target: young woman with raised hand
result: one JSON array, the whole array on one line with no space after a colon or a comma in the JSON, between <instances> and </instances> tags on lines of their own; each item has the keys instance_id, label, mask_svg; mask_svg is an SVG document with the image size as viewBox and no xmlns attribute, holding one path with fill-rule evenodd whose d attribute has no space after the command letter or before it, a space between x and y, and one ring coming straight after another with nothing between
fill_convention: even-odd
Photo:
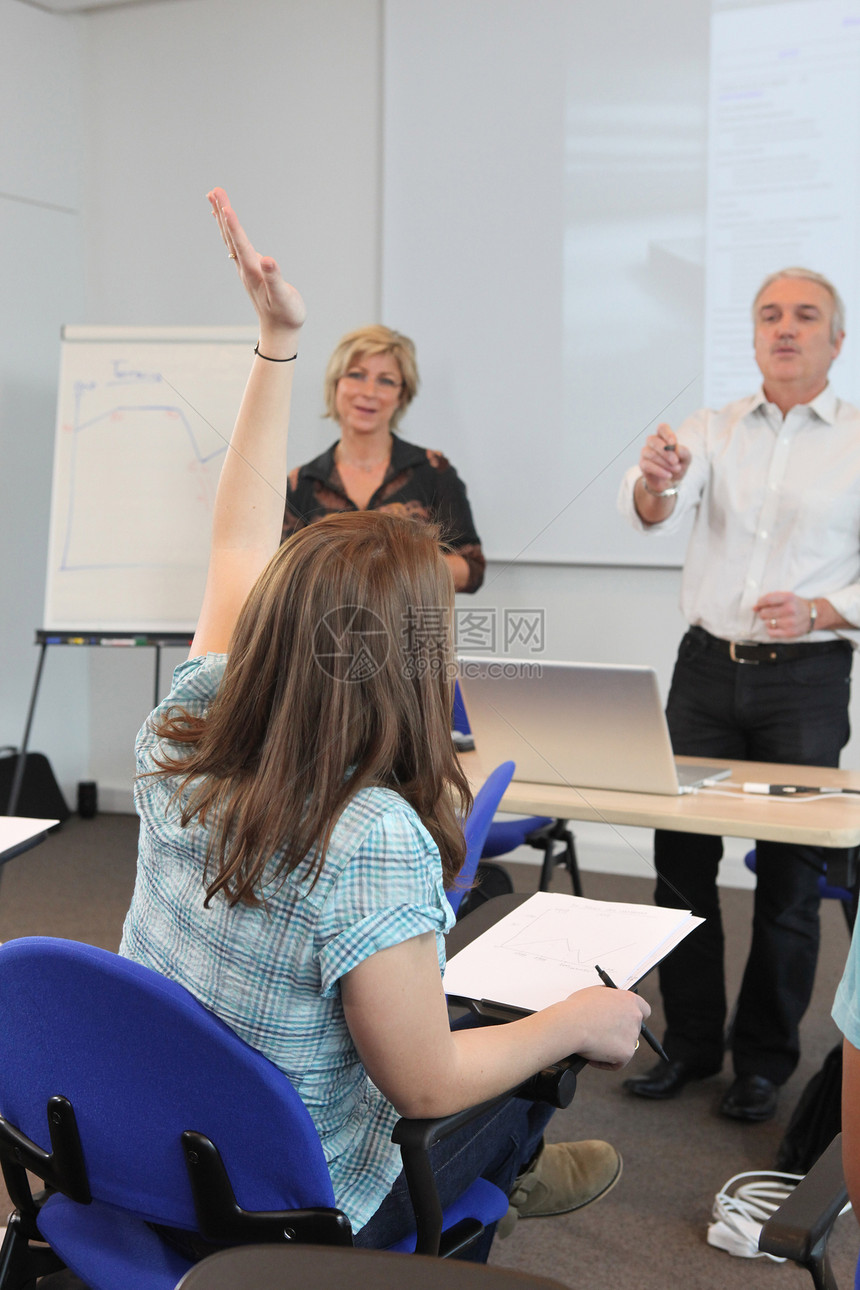
<instances>
[{"instance_id":1,"label":"young woman with raised hand","mask_svg":"<svg viewBox=\"0 0 860 1290\"><path fill-rule=\"evenodd\" d=\"M458 817L471 800L450 740L451 682L447 616L453 603L452 580L433 527L371 512L333 515L297 533L279 548L286 479L286 440L291 386L305 305L271 260L254 251L222 189L208 195L222 236L259 318L259 342L223 469L215 505L209 574L190 658L176 670L172 690L138 735L136 801L142 824L137 878L120 952L180 982L291 1079L318 1127L338 1202L351 1219L357 1244L384 1247L410 1226L410 1210L390 1129L399 1114L432 1118L499 1095L555 1060L576 1051L595 1064L616 1069L630 1059L649 1007L635 995L598 986L510 1025L451 1031L442 987L443 935L453 921L444 886L453 884L465 851ZM620 1171L619 1155L606 1143L557 1144L539 1151L550 1107L510 1098L440 1146L434 1163L444 1204L480 1174L502 1185L528 1215L567 1212L609 1191ZM469 1253L486 1259L492 1230Z\"/></svg>"}]
</instances>

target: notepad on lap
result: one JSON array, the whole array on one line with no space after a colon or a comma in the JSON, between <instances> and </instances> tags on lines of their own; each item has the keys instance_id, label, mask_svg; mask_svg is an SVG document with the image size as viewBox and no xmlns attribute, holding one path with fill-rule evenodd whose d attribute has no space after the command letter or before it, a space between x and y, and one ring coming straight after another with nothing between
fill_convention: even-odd
<instances>
[{"instance_id":1,"label":"notepad on lap","mask_svg":"<svg viewBox=\"0 0 860 1290\"><path fill-rule=\"evenodd\" d=\"M630 988L704 920L685 910L594 900L554 893L538 892L451 958L444 975L444 990L449 996L490 1002L531 1013L561 1000L578 990L599 984L596 965L604 969L619 988Z\"/></svg>"}]
</instances>

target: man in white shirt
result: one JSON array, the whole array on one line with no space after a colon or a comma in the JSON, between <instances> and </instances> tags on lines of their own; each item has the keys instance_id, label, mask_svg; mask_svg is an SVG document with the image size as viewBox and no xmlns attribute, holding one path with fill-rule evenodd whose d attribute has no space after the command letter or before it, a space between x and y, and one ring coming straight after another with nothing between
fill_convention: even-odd
<instances>
[{"instance_id":1,"label":"man in white shirt","mask_svg":"<svg viewBox=\"0 0 860 1290\"><path fill-rule=\"evenodd\" d=\"M852 646L840 633L860 625L860 411L832 395L827 376L844 338L844 308L832 283L808 270L791 268L767 278L753 302L755 357L764 379L760 392L717 411L704 410L685 421L676 434L664 423L646 441L638 466L626 475L618 504L644 533L673 532L691 510L696 515L683 571L681 605L690 627L682 641L666 708L675 753L834 767L849 736L847 712ZM818 878L826 855L815 849L759 841L753 937L731 1033L735 1079L722 1101L721 1113L739 1120L763 1121L775 1114L778 1089L792 1073L799 1057L798 1027L811 995L818 950ZM716 882L723 841L718 838L659 831L655 834L656 900L663 906L690 906L707 921L662 964L660 978L667 1019L665 1047L670 1060L624 1086L644 1098L672 1098L691 1080L717 1073L722 1067L726 1010L722 931Z\"/></svg>"}]
</instances>

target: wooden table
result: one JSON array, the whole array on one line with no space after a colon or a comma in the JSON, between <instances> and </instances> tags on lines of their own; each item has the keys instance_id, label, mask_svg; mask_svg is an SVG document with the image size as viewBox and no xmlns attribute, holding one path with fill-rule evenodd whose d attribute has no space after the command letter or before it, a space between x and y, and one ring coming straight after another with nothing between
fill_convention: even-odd
<instances>
[{"instance_id":1,"label":"wooden table","mask_svg":"<svg viewBox=\"0 0 860 1290\"><path fill-rule=\"evenodd\" d=\"M721 760L714 758L678 758L679 762L707 760L707 764L731 768L732 775L712 788L675 796L527 783L514 779L503 798L500 809L515 814L546 815L569 820L587 821L839 848L860 846L860 795L826 796L803 800L743 793L741 785L746 782L835 786L860 790L860 771ZM479 785L487 775L477 753L464 753L460 760L473 787Z\"/></svg>"}]
</instances>

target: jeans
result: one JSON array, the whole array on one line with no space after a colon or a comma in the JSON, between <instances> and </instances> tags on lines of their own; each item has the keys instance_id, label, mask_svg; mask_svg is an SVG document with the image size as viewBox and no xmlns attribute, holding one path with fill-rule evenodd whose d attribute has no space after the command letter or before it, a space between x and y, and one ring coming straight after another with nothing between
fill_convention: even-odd
<instances>
[{"instance_id":1,"label":"jeans","mask_svg":"<svg viewBox=\"0 0 860 1290\"><path fill-rule=\"evenodd\" d=\"M452 1203L479 1177L493 1183L508 1196L512 1192L514 1183L535 1155L555 1109L547 1104L511 1097L500 1103L438 1143L431 1149L430 1158L439 1196L443 1209ZM389 1194L365 1226L354 1234L354 1245L372 1248L385 1248L415 1228L414 1216L403 1172L396 1179ZM461 1260L486 1263L495 1232L495 1225L490 1225L478 1239L454 1257ZM487 1023L474 1014L467 1014L452 1024L452 1029L475 1029Z\"/></svg>"},{"instance_id":2,"label":"jeans","mask_svg":"<svg viewBox=\"0 0 860 1290\"><path fill-rule=\"evenodd\" d=\"M708 647L705 633L693 627L682 640L667 706L667 718L675 754L834 767L849 736L848 711L851 646L774 664L739 664ZM773 842L758 842L752 941L739 996L731 1039L735 1074L763 1076L780 1085L788 1079L799 1059L799 1027L812 991L819 944L818 879L826 863L826 850ZM688 907L707 920L663 961L659 972L667 1023L664 1046L671 1060L683 1060L704 1073L721 1069L726 1011L723 934L716 875L724 847L719 837L659 831L655 834L656 900L660 906Z\"/></svg>"},{"instance_id":3,"label":"jeans","mask_svg":"<svg viewBox=\"0 0 860 1290\"><path fill-rule=\"evenodd\" d=\"M554 1108L545 1103L509 1098L431 1148L430 1157L442 1207L449 1205L479 1177L494 1183L507 1195L513 1190L514 1182L535 1155ZM386 1247L414 1228L414 1218L404 1176L401 1171L386 1199L364 1227L354 1234L354 1245L373 1248ZM495 1232L495 1225L491 1225L468 1247L455 1257L468 1261L486 1262Z\"/></svg>"}]
</instances>

